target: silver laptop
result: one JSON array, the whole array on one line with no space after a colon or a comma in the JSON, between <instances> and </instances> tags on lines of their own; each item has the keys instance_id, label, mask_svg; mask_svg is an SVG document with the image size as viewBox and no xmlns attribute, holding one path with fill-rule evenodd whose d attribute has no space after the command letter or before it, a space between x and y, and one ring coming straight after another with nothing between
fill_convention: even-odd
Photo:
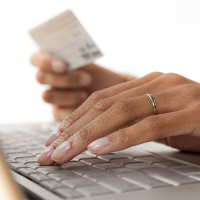
<instances>
[{"instance_id":1,"label":"silver laptop","mask_svg":"<svg viewBox=\"0 0 200 200\"><path fill-rule=\"evenodd\" d=\"M142 200L166 200L170 199L179 200L200 200L200 154L181 152L175 149L153 142L148 143L122 151L104 155L96 156L87 151L79 155L70 161L62 165L46 166L39 166L36 162L38 156L44 148L44 143L49 133L59 125L55 123L39 123L41 124L8 125L0 125L0 141L1 149L15 181L32 199L59 200L67 199L88 200L127 200L131 199ZM0 158L1 174L5 175L0 177L1 186L4 186L3 190L6 196L3 200L20 199L18 192L12 181L1 157Z\"/></svg>"}]
</instances>

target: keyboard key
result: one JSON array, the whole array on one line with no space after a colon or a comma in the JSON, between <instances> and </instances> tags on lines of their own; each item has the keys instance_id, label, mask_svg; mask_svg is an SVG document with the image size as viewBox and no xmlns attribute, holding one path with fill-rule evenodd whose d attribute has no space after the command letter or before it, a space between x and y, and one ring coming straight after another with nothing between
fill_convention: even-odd
<instances>
[{"instance_id":1,"label":"keyboard key","mask_svg":"<svg viewBox=\"0 0 200 200\"><path fill-rule=\"evenodd\" d=\"M42 149L43 152L45 148L44 147L42 148L41 146L35 145L32 145L28 146L23 146L18 148L21 149L25 151L32 150L37 150L40 149L38 150ZM32 141L35 142L36 142L36 141ZM38 143L39 142L37 142L37 143ZM40 153L41 153L41 152L40 151Z\"/></svg>"},{"instance_id":2,"label":"keyboard key","mask_svg":"<svg viewBox=\"0 0 200 200\"><path fill-rule=\"evenodd\" d=\"M129 191L138 190L142 189L142 188L138 186L123 180L119 178L111 178L107 179L102 179L99 181L97 183L102 186L105 187L110 190L116 193L121 193Z\"/></svg>"},{"instance_id":3,"label":"keyboard key","mask_svg":"<svg viewBox=\"0 0 200 200\"><path fill-rule=\"evenodd\" d=\"M7 138L6 140L2 141L2 144L6 145L10 145L14 143L14 144L18 141L15 139L9 139Z\"/></svg>"},{"instance_id":4,"label":"keyboard key","mask_svg":"<svg viewBox=\"0 0 200 200\"><path fill-rule=\"evenodd\" d=\"M134 160L146 163L151 164L161 162L166 161L168 160L163 158L151 156L147 156L145 157L135 158Z\"/></svg>"},{"instance_id":5,"label":"keyboard key","mask_svg":"<svg viewBox=\"0 0 200 200\"><path fill-rule=\"evenodd\" d=\"M39 167L41 167L41 165L40 165L36 162L26 162L26 164L25 165L33 169L35 169Z\"/></svg>"},{"instance_id":6,"label":"keyboard key","mask_svg":"<svg viewBox=\"0 0 200 200\"><path fill-rule=\"evenodd\" d=\"M50 178L43 174L39 173L35 173L33 174L29 174L28 177L36 182L40 183L41 181L46 180L50 180Z\"/></svg>"},{"instance_id":7,"label":"keyboard key","mask_svg":"<svg viewBox=\"0 0 200 200\"><path fill-rule=\"evenodd\" d=\"M49 173L53 173L66 172L64 171L68 172L68 171L57 166L40 166L42 167L37 167L36 170L46 175L51 174Z\"/></svg>"},{"instance_id":8,"label":"keyboard key","mask_svg":"<svg viewBox=\"0 0 200 200\"><path fill-rule=\"evenodd\" d=\"M154 163L153 166L161 167L164 168L169 169L167 168L171 168L184 167L188 165L185 165L185 164L172 161L167 161L165 162Z\"/></svg>"},{"instance_id":9,"label":"keyboard key","mask_svg":"<svg viewBox=\"0 0 200 200\"><path fill-rule=\"evenodd\" d=\"M77 187L92 185L93 185L95 184L91 181L84 178L79 177L79 178L76 179L62 180L61 183L62 184L71 189L73 189Z\"/></svg>"},{"instance_id":10,"label":"keyboard key","mask_svg":"<svg viewBox=\"0 0 200 200\"><path fill-rule=\"evenodd\" d=\"M110 162L118 164L122 166L126 165L124 164L134 163L138 163L138 161L132 159L126 158L122 158L124 159L119 159L113 160Z\"/></svg>"},{"instance_id":11,"label":"keyboard key","mask_svg":"<svg viewBox=\"0 0 200 200\"><path fill-rule=\"evenodd\" d=\"M148 156L152 156L153 155L148 152L145 152L141 150L139 150L133 149L135 150L127 153L127 151L125 157L136 158L146 156L144 157ZM123 155L123 152L120 152L120 155Z\"/></svg>"},{"instance_id":12,"label":"keyboard key","mask_svg":"<svg viewBox=\"0 0 200 200\"><path fill-rule=\"evenodd\" d=\"M123 174L134 173L134 172L137 173L135 170L127 168L114 168L110 169L107 169L106 172L108 172L117 176L122 177Z\"/></svg>"},{"instance_id":13,"label":"keyboard key","mask_svg":"<svg viewBox=\"0 0 200 200\"><path fill-rule=\"evenodd\" d=\"M23 153L26 151L19 149L13 149L9 148L11 149L4 149L3 152L4 154L15 153Z\"/></svg>"},{"instance_id":14,"label":"keyboard key","mask_svg":"<svg viewBox=\"0 0 200 200\"><path fill-rule=\"evenodd\" d=\"M18 158L14 159L21 163L26 164L28 162L36 162L37 161L37 157L33 156L32 157L28 157Z\"/></svg>"},{"instance_id":15,"label":"keyboard key","mask_svg":"<svg viewBox=\"0 0 200 200\"><path fill-rule=\"evenodd\" d=\"M199 181L200 181L200 174L197 174L189 176L190 177Z\"/></svg>"},{"instance_id":16,"label":"keyboard key","mask_svg":"<svg viewBox=\"0 0 200 200\"><path fill-rule=\"evenodd\" d=\"M44 150L45 149L30 149L32 150L28 150L27 152L33 155L41 154Z\"/></svg>"},{"instance_id":17,"label":"keyboard key","mask_svg":"<svg viewBox=\"0 0 200 200\"><path fill-rule=\"evenodd\" d=\"M189 176L192 175L196 174L200 174L200 168L191 166L186 167L176 168L170 169L178 173Z\"/></svg>"},{"instance_id":18,"label":"keyboard key","mask_svg":"<svg viewBox=\"0 0 200 200\"><path fill-rule=\"evenodd\" d=\"M28 142L19 142L15 144L12 144L12 148L25 147L30 147L32 144L29 143L28 145Z\"/></svg>"},{"instance_id":19,"label":"keyboard key","mask_svg":"<svg viewBox=\"0 0 200 200\"><path fill-rule=\"evenodd\" d=\"M148 176L142 173L138 174L126 174L122 175L122 179L123 179L134 184L144 188L146 189L150 189L159 187L163 187L170 186L169 184L153 178L153 177Z\"/></svg>"},{"instance_id":20,"label":"keyboard key","mask_svg":"<svg viewBox=\"0 0 200 200\"><path fill-rule=\"evenodd\" d=\"M11 153L7 154L8 156L14 159L19 158L27 157L31 157L32 155L28 153L24 152L22 153Z\"/></svg>"},{"instance_id":21,"label":"keyboard key","mask_svg":"<svg viewBox=\"0 0 200 200\"><path fill-rule=\"evenodd\" d=\"M106 161L101 159L96 158L92 158L88 159L83 159L79 161L88 165L90 165L100 163L105 163Z\"/></svg>"},{"instance_id":22,"label":"keyboard key","mask_svg":"<svg viewBox=\"0 0 200 200\"><path fill-rule=\"evenodd\" d=\"M48 174L48 178L49 177L59 182L60 181L64 179L74 179L79 178L81 177L76 174L68 171L69 172L66 171L62 173L52 173Z\"/></svg>"},{"instance_id":23,"label":"keyboard key","mask_svg":"<svg viewBox=\"0 0 200 200\"><path fill-rule=\"evenodd\" d=\"M89 186L79 187L74 190L86 197L88 197L98 195L102 195L112 193L112 192L103 187L102 187L98 185L92 185L94 186Z\"/></svg>"},{"instance_id":24,"label":"keyboard key","mask_svg":"<svg viewBox=\"0 0 200 200\"><path fill-rule=\"evenodd\" d=\"M86 164L79 162L74 161L70 161L66 163L60 165L60 167L66 169L70 169L72 167L82 166L86 166Z\"/></svg>"},{"instance_id":25,"label":"keyboard key","mask_svg":"<svg viewBox=\"0 0 200 200\"><path fill-rule=\"evenodd\" d=\"M53 180L43 180L45 181L41 181L40 184L46 188L52 190L56 188L63 187L63 185Z\"/></svg>"},{"instance_id":26,"label":"keyboard key","mask_svg":"<svg viewBox=\"0 0 200 200\"><path fill-rule=\"evenodd\" d=\"M20 168L16 171L19 173L25 176L29 176L27 175L34 173L39 173L35 170L30 168Z\"/></svg>"},{"instance_id":27,"label":"keyboard key","mask_svg":"<svg viewBox=\"0 0 200 200\"><path fill-rule=\"evenodd\" d=\"M6 162L9 163L17 162L17 161L11 158L6 158Z\"/></svg>"},{"instance_id":28,"label":"keyboard key","mask_svg":"<svg viewBox=\"0 0 200 200\"><path fill-rule=\"evenodd\" d=\"M151 165L146 163L133 163L129 164L125 164L125 167L136 170L138 170L146 168L151 168L155 167Z\"/></svg>"},{"instance_id":29,"label":"keyboard key","mask_svg":"<svg viewBox=\"0 0 200 200\"><path fill-rule=\"evenodd\" d=\"M99 158L106 161L110 161L114 159L117 159L124 158L124 156L112 153L103 155L96 156Z\"/></svg>"},{"instance_id":30,"label":"keyboard key","mask_svg":"<svg viewBox=\"0 0 200 200\"><path fill-rule=\"evenodd\" d=\"M87 167L83 166L84 167L74 167L69 170L81 176L85 174L89 174L94 173L103 172L100 170L90 166L85 166Z\"/></svg>"},{"instance_id":31,"label":"keyboard key","mask_svg":"<svg viewBox=\"0 0 200 200\"><path fill-rule=\"evenodd\" d=\"M21 163L9 163L10 168L15 171L20 168L25 168L26 166Z\"/></svg>"},{"instance_id":32,"label":"keyboard key","mask_svg":"<svg viewBox=\"0 0 200 200\"><path fill-rule=\"evenodd\" d=\"M101 179L107 178L111 178L116 177L108 173L102 171L102 172L87 174L83 175L83 177L90 180L94 182L96 182Z\"/></svg>"},{"instance_id":33,"label":"keyboard key","mask_svg":"<svg viewBox=\"0 0 200 200\"><path fill-rule=\"evenodd\" d=\"M82 159L91 158L95 158L96 156L91 155L83 153L81 154L80 154L73 158L73 161L80 161Z\"/></svg>"},{"instance_id":34,"label":"keyboard key","mask_svg":"<svg viewBox=\"0 0 200 200\"><path fill-rule=\"evenodd\" d=\"M111 168L119 168L120 167L121 169L121 166L117 164L113 163L103 163L99 164L94 164L93 166L99 169L103 170Z\"/></svg>"},{"instance_id":35,"label":"keyboard key","mask_svg":"<svg viewBox=\"0 0 200 200\"><path fill-rule=\"evenodd\" d=\"M59 189L55 189L55 192L59 195L65 198L73 198L80 197L80 195L74 191L71 190L67 188L57 188Z\"/></svg>"},{"instance_id":36,"label":"keyboard key","mask_svg":"<svg viewBox=\"0 0 200 200\"><path fill-rule=\"evenodd\" d=\"M147 168L149 169L144 169L142 170L148 174L148 175L160 180L167 183L171 184L175 186L179 186L179 185L192 183L197 182L197 181L186 176L164 169L160 168Z\"/></svg>"}]
</instances>

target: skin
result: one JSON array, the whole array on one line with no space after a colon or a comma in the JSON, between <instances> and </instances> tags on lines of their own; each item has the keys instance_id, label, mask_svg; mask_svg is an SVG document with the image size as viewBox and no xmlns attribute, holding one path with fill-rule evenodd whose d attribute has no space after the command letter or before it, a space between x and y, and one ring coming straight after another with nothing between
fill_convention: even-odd
<instances>
[{"instance_id":1,"label":"skin","mask_svg":"<svg viewBox=\"0 0 200 200\"><path fill-rule=\"evenodd\" d=\"M97 155L108 153L121 150L150 141L157 141L178 149L195 152L200 152L200 84L177 74L172 73L164 74L159 72L155 72L135 80L120 84L95 92L77 109L73 113L66 117L58 128L50 136L46 142L47 149L42 153L38 159L38 163L42 165L53 165L55 162L61 164L66 162L87 149ZM152 95L156 101L157 109L157 115L153 115L153 106L150 98L146 95L147 93Z\"/></svg>"},{"instance_id":2,"label":"skin","mask_svg":"<svg viewBox=\"0 0 200 200\"><path fill-rule=\"evenodd\" d=\"M90 64L81 68L77 70L69 71L68 70L67 64L60 59L51 55L47 53L41 52L36 52L31 58L31 63L38 68L38 72L36 77L39 83L49 85L51 89L44 91L43 96L42 95L44 101L53 105L53 112L54 118L58 121L62 121L67 116L71 113L77 108L94 92L126 81L123 77L115 73L94 64Z\"/></svg>"}]
</instances>

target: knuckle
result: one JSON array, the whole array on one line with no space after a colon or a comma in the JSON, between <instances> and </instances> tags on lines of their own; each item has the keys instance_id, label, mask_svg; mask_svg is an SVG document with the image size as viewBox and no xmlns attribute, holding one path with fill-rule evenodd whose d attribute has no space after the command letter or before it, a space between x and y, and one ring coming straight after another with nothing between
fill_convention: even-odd
<instances>
[{"instance_id":1,"label":"knuckle","mask_svg":"<svg viewBox=\"0 0 200 200\"><path fill-rule=\"evenodd\" d=\"M103 90L98 90L100 91L96 91L91 94L89 98L90 101L94 103L96 103L105 97L105 94Z\"/></svg>"},{"instance_id":2,"label":"knuckle","mask_svg":"<svg viewBox=\"0 0 200 200\"><path fill-rule=\"evenodd\" d=\"M118 113L126 113L131 112L134 107L135 104L133 99L123 99L125 100L121 100L115 103L111 108L111 112Z\"/></svg>"},{"instance_id":3,"label":"knuckle","mask_svg":"<svg viewBox=\"0 0 200 200\"><path fill-rule=\"evenodd\" d=\"M93 132L94 132L93 128L90 127L92 126L88 126L84 128L79 131L75 136L77 141L87 141L91 139L92 133Z\"/></svg>"},{"instance_id":4,"label":"knuckle","mask_svg":"<svg viewBox=\"0 0 200 200\"><path fill-rule=\"evenodd\" d=\"M45 75L42 71L38 71L37 75L36 76L37 81L42 84L46 83L45 82Z\"/></svg>"},{"instance_id":5,"label":"knuckle","mask_svg":"<svg viewBox=\"0 0 200 200\"><path fill-rule=\"evenodd\" d=\"M66 141L65 138L66 137L61 136L59 137L51 144L53 147L55 149L64 142Z\"/></svg>"},{"instance_id":6,"label":"knuckle","mask_svg":"<svg viewBox=\"0 0 200 200\"><path fill-rule=\"evenodd\" d=\"M97 112L106 111L112 104L112 102L110 98L105 98L107 99L103 99L96 103L92 109L92 111Z\"/></svg>"},{"instance_id":7,"label":"knuckle","mask_svg":"<svg viewBox=\"0 0 200 200\"><path fill-rule=\"evenodd\" d=\"M190 85L192 84L188 85L190 84L186 85L185 85L183 89L184 93L184 95L188 96L189 97L195 97L196 99L196 96L199 100L200 90L200 88L199 88L194 85Z\"/></svg>"},{"instance_id":8,"label":"knuckle","mask_svg":"<svg viewBox=\"0 0 200 200\"><path fill-rule=\"evenodd\" d=\"M158 77L164 74L161 72L159 72L155 71L157 72L153 72L149 74L150 76L154 77Z\"/></svg>"},{"instance_id":9,"label":"knuckle","mask_svg":"<svg viewBox=\"0 0 200 200\"><path fill-rule=\"evenodd\" d=\"M78 116L75 110L74 112L67 116L63 121L61 125L61 127L66 128L70 126L75 123L78 119Z\"/></svg>"},{"instance_id":10,"label":"knuckle","mask_svg":"<svg viewBox=\"0 0 200 200\"><path fill-rule=\"evenodd\" d=\"M186 80L188 80L184 77L178 74L174 73L166 73L164 77L166 78L168 83L172 84L173 86L178 85L185 83L186 83Z\"/></svg>"}]
</instances>

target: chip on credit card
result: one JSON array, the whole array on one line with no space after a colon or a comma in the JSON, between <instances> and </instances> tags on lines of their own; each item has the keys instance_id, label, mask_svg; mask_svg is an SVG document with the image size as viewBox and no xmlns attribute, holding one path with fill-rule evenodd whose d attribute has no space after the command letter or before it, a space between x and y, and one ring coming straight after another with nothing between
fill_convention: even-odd
<instances>
[{"instance_id":1,"label":"chip on credit card","mask_svg":"<svg viewBox=\"0 0 200 200\"><path fill-rule=\"evenodd\" d=\"M70 70L79 68L92 62L103 55L102 53L95 43L83 27L71 10L68 10L40 25L33 29L29 32L32 37L35 41L39 47L41 51L51 53L51 54L60 58L66 62Z\"/></svg>"}]
</instances>

